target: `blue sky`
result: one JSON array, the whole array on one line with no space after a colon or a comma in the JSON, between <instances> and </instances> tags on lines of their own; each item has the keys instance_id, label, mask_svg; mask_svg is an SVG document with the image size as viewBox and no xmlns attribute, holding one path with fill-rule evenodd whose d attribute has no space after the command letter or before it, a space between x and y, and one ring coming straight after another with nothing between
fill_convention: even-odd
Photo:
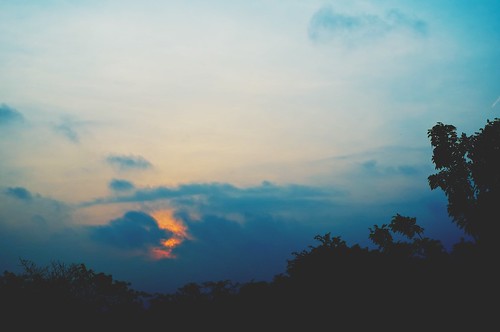
<instances>
[{"instance_id":1,"label":"blue sky","mask_svg":"<svg viewBox=\"0 0 500 332\"><path fill-rule=\"evenodd\" d=\"M456 125L459 132L473 133L500 114L500 6L497 1L161 1L0 1L0 244L2 269L17 270L19 256L42 264L55 260L81 262L147 291L170 291L190 281L268 279L283 271L292 253L313 244L313 236L330 232L352 243L368 244L368 227L388 222L395 213L416 217L428 236L441 239L448 247L463 235L448 219L444 194L429 189L426 177L434 172L427 130L438 122Z\"/></svg>"}]
</instances>

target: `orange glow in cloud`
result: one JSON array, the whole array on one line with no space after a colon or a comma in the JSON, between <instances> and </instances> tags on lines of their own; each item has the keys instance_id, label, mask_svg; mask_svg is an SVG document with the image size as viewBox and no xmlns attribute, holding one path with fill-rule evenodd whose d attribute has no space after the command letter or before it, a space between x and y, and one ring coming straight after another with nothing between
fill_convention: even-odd
<instances>
[{"instance_id":1,"label":"orange glow in cloud","mask_svg":"<svg viewBox=\"0 0 500 332\"><path fill-rule=\"evenodd\" d=\"M173 215L173 210L158 210L150 215L157 221L159 228L167 230L172 233L173 233L172 237L162 242L162 247L157 247L152 249L151 254L154 259L175 258L175 256L172 252L174 248L180 245L183 241L189 237L186 226L181 221L176 219Z\"/></svg>"}]
</instances>

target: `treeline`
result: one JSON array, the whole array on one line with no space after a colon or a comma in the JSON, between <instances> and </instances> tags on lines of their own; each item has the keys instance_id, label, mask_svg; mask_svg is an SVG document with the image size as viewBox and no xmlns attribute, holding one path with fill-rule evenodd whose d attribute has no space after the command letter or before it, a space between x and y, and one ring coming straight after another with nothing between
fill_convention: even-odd
<instances>
[{"instance_id":1,"label":"treeline","mask_svg":"<svg viewBox=\"0 0 500 332\"><path fill-rule=\"evenodd\" d=\"M48 328L62 330L97 329L150 331L154 329L195 330L202 328L233 331L250 330L294 330L312 331L319 328L329 331L372 329L381 330L483 330L495 316L498 258L496 241L499 218L497 208L500 202L500 119L495 119L474 135L457 135L455 127L439 123L427 132L434 150L432 159L438 172L428 177L431 189L441 188L448 197L448 212L452 219L472 240L457 242L449 253L440 241L428 238L414 218L396 214L389 223L369 228L369 238L375 247L350 246L339 236L328 234L315 236L317 243L299 252L294 252L284 272L275 276L272 281L254 281L241 284L226 280L187 284L170 294L149 294L132 289L129 283L115 280L110 275L96 272L82 264L53 263L43 268L27 260L20 260L25 270L19 274L6 271L0 278L0 318L5 325L14 324L16 330L31 328Z\"/></svg>"},{"instance_id":2,"label":"treeline","mask_svg":"<svg viewBox=\"0 0 500 332\"><path fill-rule=\"evenodd\" d=\"M390 223L370 230L370 238L379 248L374 249L363 248L358 245L349 246L339 237L332 237L330 233L314 237L318 244L293 254L294 258L288 261L286 272L275 276L271 282L255 281L240 284L226 280L201 283L188 283L171 294L149 294L132 289L129 283L115 280L109 275L88 269L84 264L66 264L55 262L45 267L39 267L30 261L22 260L24 270L20 275L5 271L0 280L0 297L2 322L10 321L19 329L35 326L56 328L93 327L152 329L156 327L193 329L207 327L222 329L263 328L272 324L283 328L325 326L348 326L355 327L402 324L412 327L437 322L451 324L470 322L471 317L479 317L486 289L485 270L475 244L463 241L456 244L449 254L438 241L422 237L423 230L415 223L415 219L396 215ZM393 241L396 234L402 235L405 240Z\"/></svg>"}]
</instances>

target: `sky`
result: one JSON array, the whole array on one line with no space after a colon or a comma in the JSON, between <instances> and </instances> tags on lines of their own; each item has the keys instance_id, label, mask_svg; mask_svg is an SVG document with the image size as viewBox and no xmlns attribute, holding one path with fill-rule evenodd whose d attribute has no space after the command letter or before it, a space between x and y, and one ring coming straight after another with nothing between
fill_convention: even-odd
<instances>
[{"instance_id":1,"label":"sky","mask_svg":"<svg viewBox=\"0 0 500 332\"><path fill-rule=\"evenodd\" d=\"M20 257L44 265L54 261L83 264L147 292L171 292L189 282L270 280L286 270L287 261L297 252L316 244L313 237L330 232L351 244L369 245L369 227L389 223L394 214L415 217L427 236L441 240L448 249L464 235L447 216L445 194L430 189L426 178L435 172L427 131L438 122L455 125L458 132L472 134L500 115L500 1L430 0L414 1L366 0L186 1L0 0L0 270L18 271Z\"/></svg>"}]
</instances>

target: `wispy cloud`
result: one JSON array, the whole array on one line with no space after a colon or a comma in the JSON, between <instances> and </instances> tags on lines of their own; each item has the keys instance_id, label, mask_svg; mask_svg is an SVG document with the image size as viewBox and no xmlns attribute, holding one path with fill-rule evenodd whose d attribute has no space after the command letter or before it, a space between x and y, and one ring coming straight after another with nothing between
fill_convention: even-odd
<instances>
[{"instance_id":1,"label":"wispy cloud","mask_svg":"<svg viewBox=\"0 0 500 332\"><path fill-rule=\"evenodd\" d=\"M22 114L16 110L5 104L1 104L0 107L0 125L18 122L20 122L24 120L24 118Z\"/></svg>"},{"instance_id":2,"label":"wispy cloud","mask_svg":"<svg viewBox=\"0 0 500 332\"><path fill-rule=\"evenodd\" d=\"M70 141L74 143L79 143L80 139L80 137L76 129L76 127L81 125L82 123L69 118L62 118L60 122L53 127L56 132L62 135L68 139Z\"/></svg>"},{"instance_id":3,"label":"wispy cloud","mask_svg":"<svg viewBox=\"0 0 500 332\"><path fill-rule=\"evenodd\" d=\"M142 156L130 155L109 155L106 160L110 164L116 167L121 170L142 169L147 169L152 167L152 164Z\"/></svg>"},{"instance_id":4,"label":"wispy cloud","mask_svg":"<svg viewBox=\"0 0 500 332\"><path fill-rule=\"evenodd\" d=\"M112 179L109 184L109 188L114 191L122 192L123 191L128 191L134 189L135 187L133 183L129 181L121 179Z\"/></svg>"},{"instance_id":5,"label":"wispy cloud","mask_svg":"<svg viewBox=\"0 0 500 332\"><path fill-rule=\"evenodd\" d=\"M30 191L25 188L21 187L10 187L6 189L5 193L10 196L21 200L27 201L31 201L33 198L33 196Z\"/></svg>"},{"instance_id":6,"label":"wispy cloud","mask_svg":"<svg viewBox=\"0 0 500 332\"><path fill-rule=\"evenodd\" d=\"M413 176L421 173L422 169L416 166L403 164L399 165L381 165L376 159L371 159L360 163L360 169L370 175L389 176L396 176L400 175L409 176Z\"/></svg>"},{"instance_id":7,"label":"wispy cloud","mask_svg":"<svg viewBox=\"0 0 500 332\"><path fill-rule=\"evenodd\" d=\"M361 41L367 38L378 38L397 31L408 31L416 35L422 36L426 35L428 30L427 23L422 20L408 15L397 9L393 9L388 11L383 15L368 14L364 13L355 15L343 13L335 11L332 7L327 6L318 10L312 17L309 24L309 36L312 41L325 41L338 39L344 41Z\"/></svg>"}]
</instances>

